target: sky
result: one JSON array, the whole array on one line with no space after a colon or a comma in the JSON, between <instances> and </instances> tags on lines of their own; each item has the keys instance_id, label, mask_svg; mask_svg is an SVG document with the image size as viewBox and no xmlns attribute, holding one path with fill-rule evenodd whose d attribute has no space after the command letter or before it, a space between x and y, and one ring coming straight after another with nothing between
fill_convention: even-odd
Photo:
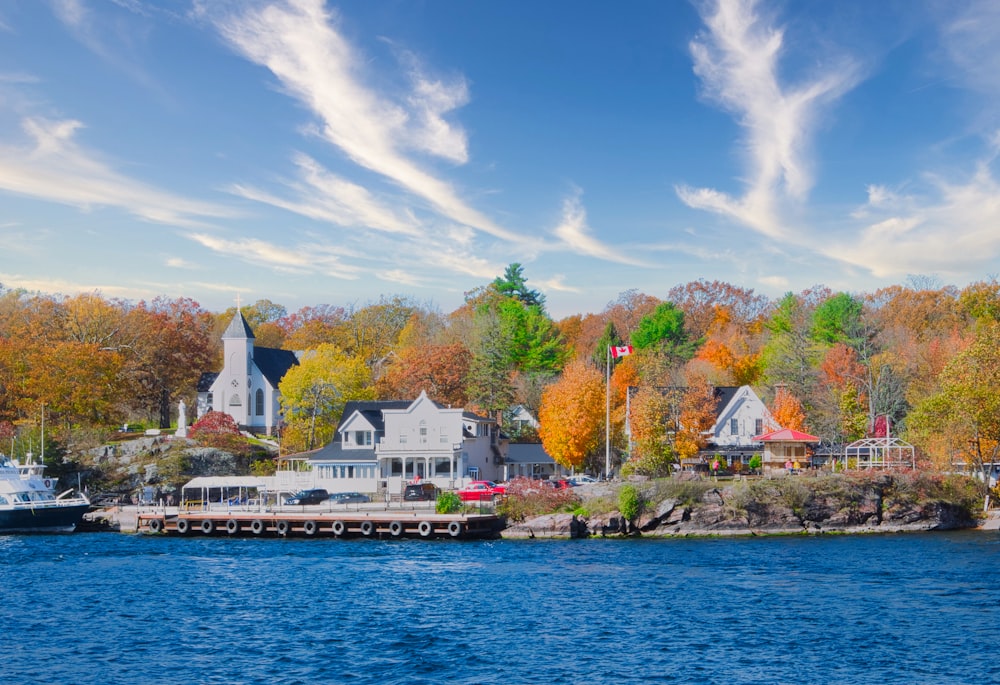
<instances>
[{"instance_id":1,"label":"sky","mask_svg":"<svg viewBox=\"0 0 1000 685\"><path fill-rule=\"evenodd\" d=\"M54 294L94 293L133 301L187 296L213 312L264 298L292 310L321 304L363 306L385 296L404 295L448 313L516 261L555 317L600 312L627 289L665 298L671 287L699 279L720 280L772 297L820 285L855 294L916 280L961 286L1000 274L1000 2L955 0L721 1L639 0L611 3L588 0L374 0L339 3L316 0L7 0L0 5L0 285Z\"/></svg>"}]
</instances>

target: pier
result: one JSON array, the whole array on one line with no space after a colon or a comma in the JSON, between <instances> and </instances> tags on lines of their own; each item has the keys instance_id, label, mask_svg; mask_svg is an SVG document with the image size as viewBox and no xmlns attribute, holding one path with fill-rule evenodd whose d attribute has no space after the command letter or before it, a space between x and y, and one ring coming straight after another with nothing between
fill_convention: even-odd
<instances>
[{"instance_id":1,"label":"pier","mask_svg":"<svg viewBox=\"0 0 1000 685\"><path fill-rule=\"evenodd\" d=\"M503 518L491 513L436 514L433 510L360 509L348 511L172 511L137 511L135 529L139 533L164 534L179 536L318 537L387 539L416 538L482 539L498 538L505 524Z\"/></svg>"}]
</instances>

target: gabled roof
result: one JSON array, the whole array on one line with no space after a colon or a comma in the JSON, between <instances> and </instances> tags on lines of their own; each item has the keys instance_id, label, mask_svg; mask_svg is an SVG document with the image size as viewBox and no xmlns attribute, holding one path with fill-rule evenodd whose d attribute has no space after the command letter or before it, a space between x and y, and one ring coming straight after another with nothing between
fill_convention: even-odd
<instances>
[{"instance_id":1,"label":"gabled roof","mask_svg":"<svg viewBox=\"0 0 1000 685\"><path fill-rule=\"evenodd\" d=\"M249 324L243 316L241 312L237 311L232 320L225 331L222 336L223 339L254 339L255 337Z\"/></svg>"},{"instance_id":2,"label":"gabled roof","mask_svg":"<svg viewBox=\"0 0 1000 685\"><path fill-rule=\"evenodd\" d=\"M289 369L298 364L298 359L293 351L272 348L254 347L253 361L260 370L262 374L275 389Z\"/></svg>"},{"instance_id":3,"label":"gabled roof","mask_svg":"<svg viewBox=\"0 0 1000 685\"><path fill-rule=\"evenodd\" d=\"M713 391L713 396L715 400L715 417L717 421L724 411L729 405L739 390L741 386L716 386Z\"/></svg>"},{"instance_id":4,"label":"gabled roof","mask_svg":"<svg viewBox=\"0 0 1000 685\"><path fill-rule=\"evenodd\" d=\"M820 438L809 434L791 429L781 429L754 437L754 441L765 442L797 442L816 443L820 442Z\"/></svg>"},{"instance_id":5,"label":"gabled roof","mask_svg":"<svg viewBox=\"0 0 1000 685\"><path fill-rule=\"evenodd\" d=\"M341 419L337 428L338 436L344 422L357 412L361 414L376 431L384 431L384 420L382 412L386 409L407 409L413 402L409 400L383 400L379 401L350 401L345 404Z\"/></svg>"},{"instance_id":6,"label":"gabled roof","mask_svg":"<svg viewBox=\"0 0 1000 685\"><path fill-rule=\"evenodd\" d=\"M203 372L200 377L197 384L197 392L201 393L210 391L212 385L218 377L220 373L212 372Z\"/></svg>"}]
</instances>

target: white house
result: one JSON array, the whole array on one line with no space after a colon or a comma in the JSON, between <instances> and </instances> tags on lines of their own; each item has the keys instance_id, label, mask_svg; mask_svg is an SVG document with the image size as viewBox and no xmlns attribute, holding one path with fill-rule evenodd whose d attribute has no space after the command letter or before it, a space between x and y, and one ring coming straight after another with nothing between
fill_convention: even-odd
<instances>
[{"instance_id":1,"label":"white house","mask_svg":"<svg viewBox=\"0 0 1000 685\"><path fill-rule=\"evenodd\" d=\"M743 447L759 444L755 437L776 426L769 410L749 385L737 387L720 386L713 389L716 402L716 419L709 436L709 443L716 447Z\"/></svg>"},{"instance_id":2,"label":"white house","mask_svg":"<svg viewBox=\"0 0 1000 685\"><path fill-rule=\"evenodd\" d=\"M219 373L204 373L199 381L197 413L199 418L210 410L228 413L242 429L258 433L272 434L281 421L278 385L285 373L298 362L296 354L287 350L259 347L255 347L253 331L239 309L236 314L222 336L224 351L224 367Z\"/></svg>"},{"instance_id":3,"label":"white house","mask_svg":"<svg viewBox=\"0 0 1000 685\"><path fill-rule=\"evenodd\" d=\"M433 401L423 392L413 401L371 401L347 402L333 442L308 456L312 477L309 487L322 487L331 492L355 491L382 494L400 494L406 483L416 479L431 482L443 489L457 488L472 480L498 480L502 475L507 446L494 420L455 408L445 407Z\"/></svg>"}]
</instances>

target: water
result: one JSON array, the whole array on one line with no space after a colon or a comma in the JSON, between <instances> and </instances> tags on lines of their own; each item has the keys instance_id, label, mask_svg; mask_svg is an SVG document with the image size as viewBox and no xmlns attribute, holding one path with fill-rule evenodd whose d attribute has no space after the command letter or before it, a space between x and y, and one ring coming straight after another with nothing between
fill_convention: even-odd
<instances>
[{"instance_id":1,"label":"water","mask_svg":"<svg viewBox=\"0 0 1000 685\"><path fill-rule=\"evenodd\" d=\"M677 540L501 541L486 542L180 538L101 534L0 537L3 647L0 680L5 683L409 683L744 683L842 683L971 684L998 683L1000 595L994 576L1000 560L1000 535L982 532L907 535Z\"/></svg>"}]
</instances>

